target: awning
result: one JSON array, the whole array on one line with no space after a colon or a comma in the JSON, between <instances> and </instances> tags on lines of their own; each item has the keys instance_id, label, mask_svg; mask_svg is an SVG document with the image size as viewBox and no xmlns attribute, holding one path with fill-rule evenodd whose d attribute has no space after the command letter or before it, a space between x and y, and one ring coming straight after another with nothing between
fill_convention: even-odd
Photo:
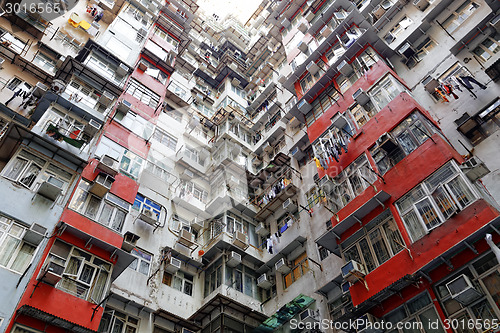
<instances>
[{"instance_id":1,"label":"awning","mask_svg":"<svg viewBox=\"0 0 500 333\"><path fill-rule=\"evenodd\" d=\"M341 256L340 249L338 245L338 237L340 237L341 236L335 234L332 230L328 230L321 236L316 240L316 243L321 246L327 249L331 252L340 257Z\"/></svg>"},{"instance_id":2,"label":"awning","mask_svg":"<svg viewBox=\"0 0 500 333\"><path fill-rule=\"evenodd\" d=\"M77 324L49 313L36 308L29 305L23 305L17 310L17 314L25 315L42 321L47 323L51 325L57 326L65 329L71 332L82 333L96 333L97 331L92 330L88 328Z\"/></svg>"},{"instance_id":3,"label":"awning","mask_svg":"<svg viewBox=\"0 0 500 333\"><path fill-rule=\"evenodd\" d=\"M280 259L285 258L294 250L300 246L306 241L305 237L299 235L278 252L268 261L263 265L256 270L257 274L262 274L274 268L274 266Z\"/></svg>"},{"instance_id":4,"label":"awning","mask_svg":"<svg viewBox=\"0 0 500 333\"><path fill-rule=\"evenodd\" d=\"M335 225L333 226L332 230L336 235L341 236L344 232L357 223L360 223L361 220L378 206L382 206L385 201L390 198L389 194L382 190L381 190L348 216Z\"/></svg>"},{"instance_id":5,"label":"awning","mask_svg":"<svg viewBox=\"0 0 500 333\"><path fill-rule=\"evenodd\" d=\"M163 309L159 309L153 313L154 315L165 319L173 323L177 326L193 331L199 331L201 328L201 326L194 322L183 318L176 315Z\"/></svg>"},{"instance_id":6,"label":"awning","mask_svg":"<svg viewBox=\"0 0 500 333\"><path fill-rule=\"evenodd\" d=\"M113 267L113 270L111 276L112 281L116 279L136 258L135 256L100 239L90 235L64 222L59 222L58 227L59 232L66 232L77 237L78 238L83 240L87 243L92 244L110 253L110 261L112 257L116 257L116 261Z\"/></svg>"},{"instance_id":7,"label":"awning","mask_svg":"<svg viewBox=\"0 0 500 333\"><path fill-rule=\"evenodd\" d=\"M268 318L263 313L256 311L249 307L239 303L234 299L232 299L220 294L218 294L200 308L189 319L190 321L197 322L201 322L208 316L215 315L220 313L221 306L225 307L224 308L224 313L236 312L244 315L260 322L265 320Z\"/></svg>"}]
</instances>

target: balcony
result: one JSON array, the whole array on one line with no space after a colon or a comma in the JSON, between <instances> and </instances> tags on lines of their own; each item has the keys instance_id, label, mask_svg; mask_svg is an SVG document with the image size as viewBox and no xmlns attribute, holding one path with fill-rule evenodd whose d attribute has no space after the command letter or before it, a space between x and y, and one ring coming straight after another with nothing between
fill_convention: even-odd
<instances>
[{"instance_id":1,"label":"balcony","mask_svg":"<svg viewBox=\"0 0 500 333\"><path fill-rule=\"evenodd\" d=\"M187 190L181 184L177 189L173 191L172 201L176 204L189 210L193 213L202 217L207 216L205 202L204 202L194 195L194 194Z\"/></svg>"},{"instance_id":2,"label":"balcony","mask_svg":"<svg viewBox=\"0 0 500 333\"><path fill-rule=\"evenodd\" d=\"M181 148L176 154L175 158L175 162L191 170L195 170L197 172L202 174L206 173L207 169L207 162L206 162L210 155L210 153L207 149L203 148L199 150L192 149L186 148Z\"/></svg>"},{"instance_id":3,"label":"balcony","mask_svg":"<svg viewBox=\"0 0 500 333\"><path fill-rule=\"evenodd\" d=\"M292 181L291 176L291 172L287 171L284 176L280 177L262 191L256 198L251 201L252 205L257 209L256 219L264 221L272 214L282 206L284 201L293 196L298 192L298 189Z\"/></svg>"}]
</instances>

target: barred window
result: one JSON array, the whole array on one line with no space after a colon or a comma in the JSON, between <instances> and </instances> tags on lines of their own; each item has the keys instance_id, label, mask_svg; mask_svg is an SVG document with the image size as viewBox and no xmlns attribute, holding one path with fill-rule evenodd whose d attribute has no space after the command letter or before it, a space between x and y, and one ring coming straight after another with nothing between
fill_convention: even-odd
<instances>
[{"instance_id":1,"label":"barred window","mask_svg":"<svg viewBox=\"0 0 500 333\"><path fill-rule=\"evenodd\" d=\"M127 86L126 93L127 93L135 97L152 108L156 108L158 105L160 100L160 96L134 79L131 79Z\"/></svg>"}]
</instances>

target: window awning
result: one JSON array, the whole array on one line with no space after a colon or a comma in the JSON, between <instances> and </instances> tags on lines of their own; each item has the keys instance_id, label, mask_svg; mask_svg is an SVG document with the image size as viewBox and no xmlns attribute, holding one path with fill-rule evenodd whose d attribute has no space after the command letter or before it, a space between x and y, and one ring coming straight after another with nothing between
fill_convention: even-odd
<instances>
[{"instance_id":1,"label":"window awning","mask_svg":"<svg viewBox=\"0 0 500 333\"><path fill-rule=\"evenodd\" d=\"M50 324L56 326L63 328L71 332L80 333L96 333L96 331L90 329L72 322L36 308L29 305L22 305L17 311L18 314L25 315L42 321Z\"/></svg>"},{"instance_id":2,"label":"window awning","mask_svg":"<svg viewBox=\"0 0 500 333\"><path fill-rule=\"evenodd\" d=\"M378 206L383 205L386 200L390 198L389 194L382 190L376 194L352 213L348 216L335 225L333 226L332 230L336 235L341 236L344 232L357 223L360 223L361 220Z\"/></svg>"},{"instance_id":3,"label":"window awning","mask_svg":"<svg viewBox=\"0 0 500 333\"><path fill-rule=\"evenodd\" d=\"M111 278L112 281L116 279L135 259L136 257L129 253L108 243L86 233L64 222L60 222L58 225L59 232L66 232L83 240L87 243L92 244L110 253L110 259L116 255L116 261L113 267Z\"/></svg>"},{"instance_id":4,"label":"window awning","mask_svg":"<svg viewBox=\"0 0 500 333\"><path fill-rule=\"evenodd\" d=\"M316 243L321 246L325 248L336 255L340 257L341 255L340 250L338 244L338 237L340 237L341 236L335 234L332 230L328 230L321 236L316 240Z\"/></svg>"}]
</instances>

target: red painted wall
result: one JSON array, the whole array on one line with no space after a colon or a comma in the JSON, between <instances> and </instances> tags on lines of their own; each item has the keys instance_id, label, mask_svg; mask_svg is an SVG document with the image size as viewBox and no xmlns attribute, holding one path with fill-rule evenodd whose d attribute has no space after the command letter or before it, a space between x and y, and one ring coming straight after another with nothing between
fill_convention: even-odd
<instances>
[{"instance_id":1,"label":"red painted wall","mask_svg":"<svg viewBox=\"0 0 500 333\"><path fill-rule=\"evenodd\" d=\"M121 125L116 122L112 121L106 128L105 136L110 139L133 152L143 158L147 158L148 153L150 148L150 143L146 142L143 138L136 135L132 133L127 129Z\"/></svg>"}]
</instances>

